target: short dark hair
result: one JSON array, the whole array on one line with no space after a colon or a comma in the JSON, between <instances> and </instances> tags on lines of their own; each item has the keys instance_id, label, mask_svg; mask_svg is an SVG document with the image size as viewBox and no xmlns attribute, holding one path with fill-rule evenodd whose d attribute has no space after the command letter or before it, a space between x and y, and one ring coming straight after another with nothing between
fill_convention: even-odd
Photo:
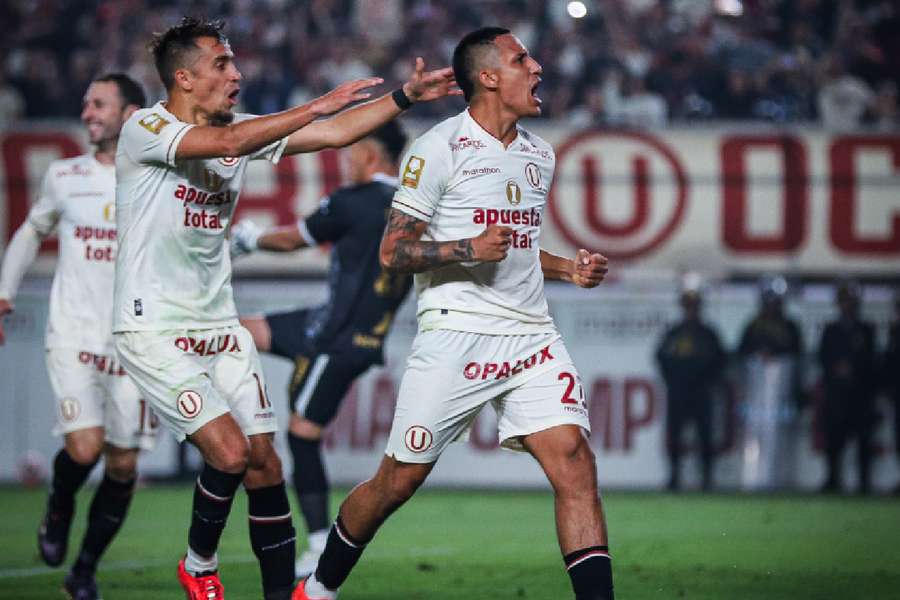
<instances>
[{"instance_id":1,"label":"short dark hair","mask_svg":"<svg viewBox=\"0 0 900 600\"><path fill-rule=\"evenodd\" d=\"M392 120L374 131L367 137L369 137L381 143L384 147L390 159L393 163L399 162L407 142L407 136L403 128L398 121Z\"/></svg>"},{"instance_id":2,"label":"short dark hair","mask_svg":"<svg viewBox=\"0 0 900 600\"><path fill-rule=\"evenodd\" d=\"M475 91L476 75L475 71L480 65L475 64L479 49L492 44L497 37L511 33L509 29L498 27L485 27L466 34L454 50L452 64L457 83L462 91L467 102L471 99Z\"/></svg>"},{"instance_id":3,"label":"short dark hair","mask_svg":"<svg viewBox=\"0 0 900 600\"><path fill-rule=\"evenodd\" d=\"M146 96L142 86L129 76L123 73L106 73L95 78L92 82L108 82L116 84L123 102L123 108L130 105L134 105L140 108L146 106Z\"/></svg>"},{"instance_id":4,"label":"short dark hair","mask_svg":"<svg viewBox=\"0 0 900 600\"><path fill-rule=\"evenodd\" d=\"M209 21L194 17L185 16L178 25L171 27L163 33L155 33L150 45L150 50L153 55L157 71L166 89L172 89L174 82L174 74L177 69L185 67L184 60L185 56L197 49L196 40L203 37L211 37L216 39L221 43L226 43L227 39L223 32L225 24L222 20Z\"/></svg>"}]
</instances>

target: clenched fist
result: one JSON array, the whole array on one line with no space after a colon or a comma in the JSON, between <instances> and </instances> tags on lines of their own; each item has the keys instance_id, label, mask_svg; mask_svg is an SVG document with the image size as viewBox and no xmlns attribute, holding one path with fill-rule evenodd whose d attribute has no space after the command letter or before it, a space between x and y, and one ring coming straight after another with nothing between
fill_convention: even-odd
<instances>
[{"instance_id":1,"label":"clenched fist","mask_svg":"<svg viewBox=\"0 0 900 600\"><path fill-rule=\"evenodd\" d=\"M513 229L507 226L491 225L480 235L470 240L472 249L472 260L483 262L500 262L506 257L512 241Z\"/></svg>"},{"instance_id":2,"label":"clenched fist","mask_svg":"<svg viewBox=\"0 0 900 600\"><path fill-rule=\"evenodd\" d=\"M601 283L605 277L608 271L608 259L600 254L596 253L591 253L584 249L579 249L573 262L572 282L580 287L587 288L591 288L595 287Z\"/></svg>"}]
</instances>

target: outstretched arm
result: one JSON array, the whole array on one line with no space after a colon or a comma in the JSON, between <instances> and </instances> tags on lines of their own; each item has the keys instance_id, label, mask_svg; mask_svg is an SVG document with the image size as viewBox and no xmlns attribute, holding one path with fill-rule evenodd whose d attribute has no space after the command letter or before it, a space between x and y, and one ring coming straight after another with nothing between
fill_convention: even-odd
<instances>
[{"instance_id":1,"label":"outstretched arm","mask_svg":"<svg viewBox=\"0 0 900 600\"><path fill-rule=\"evenodd\" d=\"M248 219L234 225L231 230L230 237L230 251L232 258L234 258L260 250L275 252L288 252L310 246L301 233L297 224L272 228L266 231Z\"/></svg>"},{"instance_id":2,"label":"outstretched arm","mask_svg":"<svg viewBox=\"0 0 900 600\"><path fill-rule=\"evenodd\" d=\"M3 317L14 310L13 300L24 275L36 257L43 237L27 219L15 233L6 250L0 270L0 346L5 342L5 336L3 328Z\"/></svg>"},{"instance_id":3,"label":"outstretched arm","mask_svg":"<svg viewBox=\"0 0 900 600\"><path fill-rule=\"evenodd\" d=\"M470 261L489 262L499 262L505 258L510 246L512 229L508 227L492 225L477 237L444 242L422 241L421 238L426 230L428 224L392 207L380 247L380 261L385 271L412 273L422 272L457 263Z\"/></svg>"},{"instance_id":4,"label":"outstretched arm","mask_svg":"<svg viewBox=\"0 0 900 600\"><path fill-rule=\"evenodd\" d=\"M370 98L372 94L363 90L383 82L381 78L370 78L345 83L326 94L306 104L273 114L258 117L227 126L199 126L191 128L177 146L174 156L179 159L196 158L236 157L250 154L303 128L320 117L335 113L351 103ZM143 127L152 127L154 122L150 121Z\"/></svg>"},{"instance_id":5,"label":"outstretched arm","mask_svg":"<svg viewBox=\"0 0 900 600\"><path fill-rule=\"evenodd\" d=\"M357 106L345 111L330 119L315 122L291 134L283 154L292 154L317 151L326 148L344 147L362 138L399 115L403 110L389 93L371 102ZM423 58L417 58L414 71L409 80L403 85L402 92L411 103L434 100L450 95L460 95L461 91L456 87L452 67L426 72Z\"/></svg>"},{"instance_id":6,"label":"outstretched arm","mask_svg":"<svg viewBox=\"0 0 900 600\"><path fill-rule=\"evenodd\" d=\"M596 253L592 254L583 249L579 249L574 259L568 259L540 249L540 263L545 279L567 281L584 288L594 288L602 282L608 271L608 258Z\"/></svg>"}]
</instances>

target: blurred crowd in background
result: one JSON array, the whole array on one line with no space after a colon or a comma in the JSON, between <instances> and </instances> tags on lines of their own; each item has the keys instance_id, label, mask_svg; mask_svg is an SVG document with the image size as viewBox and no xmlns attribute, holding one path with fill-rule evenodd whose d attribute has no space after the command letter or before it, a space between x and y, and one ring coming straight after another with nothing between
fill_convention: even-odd
<instances>
[{"instance_id":1,"label":"blurred crowd in background","mask_svg":"<svg viewBox=\"0 0 900 600\"><path fill-rule=\"evenodd\" d=\"M830 130L894 131L900 128L897 87L900 82L900 6L895 0L584 0L585 17L571 17L566 0L224 0L8 0L0 5L0 129L22 118L78 117L83 90L98 72L125 70L143 83L154 101L164 95L146 48L152 33L167 28L185 14L224 18L242 76L242 109L264 114L312 99L343 81L375 74L394 84L407 78L415 56L423 56L430 67L447 64L456 43L465 32L489 23L510 27L544 66L541 94L546 115L579 127L608 126L657 127L665 124L717 120L756 120L773 123L817 123ZM432 118L452 114L462 106L458 100L415 107L415 117Z\"/></svg>"}]
</instances>

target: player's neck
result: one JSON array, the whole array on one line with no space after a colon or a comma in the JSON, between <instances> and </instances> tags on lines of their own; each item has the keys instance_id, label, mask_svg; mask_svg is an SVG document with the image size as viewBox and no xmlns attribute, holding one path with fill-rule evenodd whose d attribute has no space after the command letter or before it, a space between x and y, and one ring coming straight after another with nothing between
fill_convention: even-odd
<instances>
[{"instance_id":1,"label":"player's neck","mask_svg":"<svg viewBox=\"0 0 900 600\"><path fill-rule=\"evenodd\" d=\"M182 94L170 94L164 105L167 111L183 122L198 125L209 125L210 121L208 113L192 102L189 98Z\"/></svg>"},{"instance_id":2,"label":"player's neck","mask_svg":"<svg viewBox=\"0 0 900 600\"><path fill-rule=\"evenodd\" d=\"M98 144L94 154L95 160L103 165L115 165L115 157L117 149L117 140L112 141L109 141Z\"/></svg>"},{"instance_id":3,"label":"player's neck","mask_svg":"<svg viewBox=\"0 0 900 600\"><path fill-rule=\"evenodd\" d=\"M491 102L489 98L483 97L475 97L469 105L469 112L472 118L485 130L507 147L517 138L517 125L519 117L507 110L498 102Z\"/></svg>"}]
</instances>

